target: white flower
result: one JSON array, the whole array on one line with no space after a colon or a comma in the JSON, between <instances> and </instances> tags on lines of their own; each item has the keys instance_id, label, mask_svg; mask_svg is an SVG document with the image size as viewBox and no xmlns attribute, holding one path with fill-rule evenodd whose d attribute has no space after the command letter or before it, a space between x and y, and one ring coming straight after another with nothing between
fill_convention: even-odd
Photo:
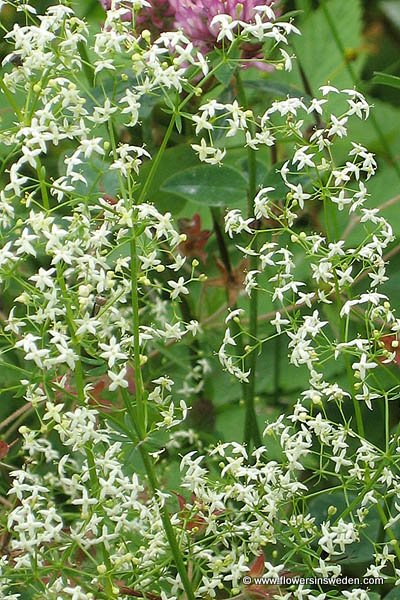
<instances>
[{"instance_id":1,"label":"white flower","mask_svg":"<svg viewBox=\"0 0 400 600\"><path fill-rule=\"evenodd\" d=\"M112 336L108 344L104 343L100 343L99 346L103 351L100 356L108 361L109 368L112 368L117 360L127 360L127 356L123 351L122 353L120 345L114 336Z\"/></svg>"},{"instance_id":2,"label":"white flower","mask_svg":"<svg viewBox=\"0 0 400 600\"><path fill-rule=\"evenodd\" d=\"M189 294L189 290L185 287L185 281L183 277L180 277L177 282L173 281L174 280L169 280L168 283L172 290L170 293L170 295L172 299L176 299L179 295L184 294Z\"/></svg>"},{"instance_id":3,"label":"white flower","mask_svg":"<svg viewBox=\"0 0 400 600\"><path fill-rule=\"evenodd\" d=\"M222 149L216 148L212 146L207 146L206 142L204 138L202 138L200 144L192 144L191 146L198 154L200 161L210 164L220 164L222 161L226 153L226 151Z\"/></svg>"},{"instance_id":4,"label":"white flower","mask_svg":"<svg viewBox=\"0 0 400 600\"><path fill-rule=\"evenodd\" d=\"M230 311L230 312L226 318L225 321L226 324L233 319L236 319L240 317L238 316L244 312L244 310L242 309L236 309L232 311Z\"/></svg>"},{"instance_id":5,"label":"white flower","mask_svg":"<svg viewBox=\"0 0 400 600\"><path fill-rule=\"evenodd\" d=\"M105 154L103 147L99 144L103 142L102 138L98 137L99 138L85 139L81 140L81 145L80 147L84 153L85 158L90 158L93 152L101 155Z\"/></svg>"},{"instance_id":6,"label":"white flower","mask_svg":"<svg viewBox=\"0 0 400 600\"><path fill-rule=\"evenodd\" d=\"M243 231L250 233L253 233L249 226L249 225L253 220L252 218L244 219L242 218L241 213L239 209L234 209L226 213L225 218L225 230L232 239L233 234L237 234Z\"/></svg>"},{"instance_id":7,"label":"white flower","mask_svg":"<svg viewBox=\"0 0 400 600\"><path fill-rule=\"evenodd\" d=\"M284 69L289 72L292 71L292 62L293 56L290 56L285 50L281 48L280 51L284 59Z\"/></svg>"},{"instance_id":8,"label":"white flower","mask_svg":"<svg viewBox=\"0 0 400 600\"><path fill-rule=\"evenodd\" d=\"M368 371L377 367L378 365L376 362L372 361L368 362L368 356L365 352L361 356L361 357L359 362L354 362L352 365L353 370L357 371L358 372L361 379L361 381L365 379Z\"/></svg>"},{"instance_id":9,"label":"white flower","mask_svg":"<svg viewBox=\"0 0 400 600\"><path fill-rule=\"evenodd\" d=\"M310 154L306 152L309 149L308 146L303 146L296 151L292 160L293 165L297 163L297 171L301 170L306 166L315 167L315 163L312 159L315 154Z\"/></svg>"},{"instance_id":10,"label":"white flower","mask_svg":"<svg viewBox=\"0 0 400 600\"><path fill-rule=\"evenodd\" d=\"M282 325L287 325L291 322L287 319L282 319L280 312L276 312L275 319L271 320L271 324L276 327L277 332L280 334L282 330Z\"/></svg>"},{"instance_id":11,"label":"white flower","mask_svg":"<svg viewBox=\"0 0 400 600\"><path fill-rule=\"evenodd\" d=\"M258 219L264 218L268 218L268 208L267 210L268 202L268 193L275 190L273 187L267 187L261 189L256 196L254 200L254 210L255 218Z\"/></svg>"},{"instance_id":12,"label":"white flower","mask_svg":"<svg viewBox=\"0 0 400 600\"><path fill-rule=\"evenodd\" d=\"M111 382L108 389L112 391L116 390L119 387L124 388L128 388L128 382L126 377L127 371L127 367L123 367L117 374L112 371L108 370L108 376Z\"/></svg>"},{"instance_id":13,"label":"white flower","mask_svg":"<svg viewBox=\"0 0 400 600\"><path fill-rule=\"evenodd\" d=\"M260 273L260 271L258 270L252 270L247 273L244 281L245 289L246 293L250 296L251 296L251 291L257 287L257 280L256 275Z\"/></svg>"},{"instance_id":14,"label":"white flower","mask_svg":"<svg viewBox=\"0 0 400 600\"><path fill-rule=\"evenodd\" d=\"M53 268L46 270L40 267L37 274L30 277L30 281L33 281L38 289L42 291L47 287L50 288L54 287L54 281L52 277L56 270Z\"/></svg>"},{"instance_id":15,"label":"white flower","mask_svg":"<svg viewBox=\"0 0 400 600\"><path fill-rule=\"evenodd\" d=\"M336 87L329 85L324 85L319 88L323 95L324 96L328 95L330 93L339 93L339 91Z\"/></svg>"},{"instance_id":16,"label":"white flower","mask_svg":"<svg viewBox=\"0 0 400 600\"><path fill-rule=\"evenodd\" d=\"M331 122L331 126L328 131L328 137L332 137L336 135L341 138L347 135L347 130L345 126L349 120L346 116L341 119L337 119L333 114L330 118Z\"/></svg>"},{"instance_id":17,"label":"white flower","mask_svg":"<svg viewBox=\"0 0 400 600\"><path fill-rule=\"evenodd\" d=\"M217 41L220 41L225 38L232 42L234 39L233 32L237 27L239 23L238 21L232 19L231 15L223 14L217 14L212 20L210 24L211 31L215 26L219 27L219 31Z\"/></svg>"}]
</instances>

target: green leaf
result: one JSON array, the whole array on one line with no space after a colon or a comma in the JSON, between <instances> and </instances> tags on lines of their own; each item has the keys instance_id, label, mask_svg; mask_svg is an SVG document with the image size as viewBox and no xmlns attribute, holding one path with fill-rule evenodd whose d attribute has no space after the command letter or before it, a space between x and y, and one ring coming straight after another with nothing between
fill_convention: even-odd
<instances>
[{"instance_id":1,"label":"green leaf","mask_svg":"<svg viewBox=\"0 0 400 600\"><path fill-rule=\"evenodd\" d=\"M84 196L92 194L106 194L114 197L119 192L119 182L118 171L110 169L111 163L97 156L93 156L82 164L79 169L82 175L86 178L87 184L79 181L75 184L75 192ZM63 153L59 156L58 165L59 173L64 175L65 169L65 154ZM67 153L67 157L72 155L72 149Z\"/></svg>"},{"instance_id":2,"label":"green leaf","mask_svg":"<svg viewBox=\"0 0 400 600\"><path fill-rule=\"evenodd\" d=\"M302 35L294 38L294 47L299 63L306 74L314 94L321 85L329 82L333 85L340 87L353 86L353 82L347 70L346 57L342 56L322 9L318 8L310 13L309 17L302 23ZM326 4L346 51L355 51L360 47L362 31L362 13L360 0L353 0L344 4L342 0L330 0ZM354 71L359 72L362 66L363 58L352 63Z\"/></svg>"},{"instance_id":3,"label":"green leaf","mask_svg":"<svg viewBox=\"0 0 400 600\"><path fill-rule=\"evenodd\" d=\"M373 80L372 80L374 84L379 84L388 86L396 88L400 88L400 77L379 72L376 72L374 75Z\"/></svg>"},{"instance_id":4,"label":"green leaf","mask_svg":"<svg viewBox=\"0 0 400 600\"><path fill-rule=\"evenodd\" d=\"M172 174L178 173L185 169L199 164L198 158L189 145L183 144L167 149L164 153L148 191L146 199L157 204L157 208L161 211L168 211L175 215L180 213L185 203L182 196L176 194L162 189L166 180L170 178ZM142 165L138 180L139 186L144 185L154 162L150 161ZM140 188L138 192L140 195Z\"/></svg>"},{"instance_id":5,"label":"green leaf","mask_svg":"<svg viewBox=\"0 0 400 600\"><path fill-rule=\"evenodd\" d=\"M384 598L384 600L400 600L400 587L394 587Z\"/></svg>"},{"instance_id":6,"label":"green leaf","mask_svg":"<svg viewBox=\"0 0 400 600\"><path fill-rule=\"evenodd\" d=\"M230 83L235 72L238 67L238 61L240 56L240 52L238 47L231 47L228 57L225 57L223 53L219 51L215 53L215 63L218 64L222 59L222 64L218 67L214 73L214 75L219 82L223 84L224 87L227 87ZM215 66L213 63L213 67Z\"/></svg>"},{"instance_id":7,"label":"green leaf","mask_svg":"<svg viewBox=\"0 0 400 600\"><path fill-rule=\"evenodd\" d=\"M221 65L215 72L215 76L217 80L225 86L225 87L229 85L232 79L234 73L237 67L236 62L228 61Z\"/></svg>"},{"instance_id":8,"label":"green leaf","mask_svg":"<svg viewBox=\"0 0 400 600\"><path fill-rule=\"evenodd\" d=\"M286 98L286 96L303 98L306 102L312 99L305 95L303 90L299 87L278 82L271 79L258 79L256 80L247 80L245 85L249 88L252 88L274 97L275 98Z\"/></svg>"},{"instance_id":9,"label":"green leaf","mask_svg":"<svg viewBox=\"0 0 400 600\"><path fill-rule=\"evenodd\" d=\"M175 174L166 181L160 190L174 194L188 201L208 206L221 207L237 205L245 201L247 192L247 182L240 172L230 167L226 166L201 165L196 167L190 168Z\"/></svg>"}]
</instances>

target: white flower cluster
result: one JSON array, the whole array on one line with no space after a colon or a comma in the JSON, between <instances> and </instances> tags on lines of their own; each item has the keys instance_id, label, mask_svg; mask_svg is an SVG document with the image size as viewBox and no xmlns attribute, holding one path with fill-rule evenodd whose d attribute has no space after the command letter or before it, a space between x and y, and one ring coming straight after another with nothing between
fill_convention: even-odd
<instances>
[{"instance_id":1,"label":"white flower cluster","mask_svg":"<svg viewBox=\"0 0 400 600\"><path fill-rule=\"evenodd\" d=\"M248 271L245 280L245 291L249 296L254 288L269 295L279 308L271 322L279 334L284 330L289 338L290 361L296 366L306 365L310 372L310 389L303 394L317 402L323 399L341 401L352 393L353 389L341 390L324 381L321 363L325 364L329 358L351 360L355 376L359 380L354 385L357 401L363 401L372 409L371 400L378 396L368 384L368 375L383 361L388 362L394 356L379 344L381 338L399 330L400 322L393 314L387 296L378 292L377 287L387 281L385 252L394 238L392 228L376 208L367 208L368 192L365 182L376 172L375 157L359 144L351 141L348 160L344 166L337 165L330 149L336 137L346 137L346 125L351 117L368 118L369 107L363 96L353 89L341 92L332 86L322 86L322 98L307 102L298 98L275 102L257 122L259 142L247 132L248 143L255 148L273 143L279 133L284 132L293 139L293 156L281 166L278 173L287 191L285 200L277 201L274 186L260 188L254 199L254 216L244 217L239 209L229 210L225 217L225 230L231 238L247 235L247 246L236 245L245 256L257 256L259 269ZM323 204L333 227L328 236L296 230L296 222L304 213L305 207L317 203ZM294 250L273 242L263 242L268 230L263 228L263 219L273 220L276 240L278 235L290 235L291 243L298 247L310 266L311 281L300 280L296 275L296 264L300 256ZM229 326L219 352L220 362L227 371L241 380L248 381L249 372L241 368L243 358L232 355L228 348L237 346L238 332L234 336ZM339 306L340 317L346 324L339 337L327 329L328 322L321 320L320 311L333 301ZM345 210L364 238L353 248L350 240L340 238L338 226L339 216ZM375 335L370 339L351 339L350 319L354 315L365 317L367 332L371 327ZM329 101L343 95L348 109L337 117L329 111ZM309 117L313 112L323 116L326 122L326 128L318 128L308 136ZM358 282L365 274L370 278L370 289L355 296L353 284ZM299 320L299 313L292 309L308 309L313 311ZM257 237L264 238L257 251L253 249ZM286 117L281 125L278 117Z\"/></svg>"},{"instance_id":2,"label":"white flower cluster","mask_svg":"<svg viewBox=\"0 0 400 600\"><path fill-rule=\"evenodd\" d=\"M0 559L0 594L11 600L19 598L23 582L42 600L89 600L138 596L168 600L189 598L184 566L194 598L243 597L242 578L266 549L265 572L273 576L285 571L308 576L310 567L322 577L342 574L342 557L364 539L369 518L378 516L383 533L364 576L382 576L390 583L400 584L400 549L393 528L400 518L399 437L387 435L385 452L364 439L359 422L356 434L344 416L349 401L364 402L371 409L381 390L374 386L375 374L395 357L385 346L385 337L397 338L400 325L386 295L377 291L386 280L386 253L394 233L376 208L368 208L367 180L376 172L375 156L352 140L344 164L335 161L334 142L345 140L352 119L367 119L370 106L359 92L322 86L320 98L275 101L259 115L234 100L226 103L208 99L193 116L183 110L212 75L208 61L182 32L163 33L152 43L147 31L136 35L134 14L147 3L143 0L115 0L97 34L75 15L68 0L48 8L43 16L28 2L7 2L25 13L26 25L15 25L5 40L14 47L4 61L2 89L16 118L0 135L0 139L10 150L6 184L0 192L0 283L16 290L15 305L4 319L2 352L25 360L18 388L33 420L18 429L23 465L11 471L7 521L7 552ZM204 439L185 424L191 399L204 393L211 360L192 346L190 370L174 381L188 347L203 329L191 313L191 301L205 276L197 274L198 260L189 265L182 247L187 237L176 229L170 212L161 213L152 202L152 178L170 138L166 137L156 158L135 134L153 98L179 121L187 119L201 138L193 147L202 162L220 164L228 152L221 140L239 135L251 153L285 139L290 158L279 166L279 183L286 191L280 198L271 182L255 191L251 214L234 207L224 215L227 239L251 264L243 278L243 296L266 294L275 308L270 321L277 335L286 334L290 362L308 373L309 384L286 421L282 416L267 426L262 446L252 449L236 442L205 446ZM271 7L260 6L252 24L220 14L212 23L223 46L245 41L287 44L287 35L299 32L291 23L275 21ZM250 338L240 298L227 317L225 334L218 355L223 368L245 384L252 377L247 358L271 338ZM301 231L301 219L313 205L323 205L329 226L326 233ZM298 587L281 592L286 599L338 597L336 591ZM334 382L327 368L337 361L347 367L348 384ZM325 401L334 401L345 424L334 424L325 413ZM44 168L55 149L61 158L56 180ZM345 508L327 507L316 506L328 492ZM349 599L366 600L365 591L357 589L343 593ZM341 234L344 215L349 223L347 233L362 231L361 239ZM291 70L291 56L279 47L282 67ZM363 278L369 285L359 293L355 287ZM123 19L127 10L134 12L132 22ZM109 76L114 90L104 88ZM334 302L338 315L331 319Z\"/></svg>"},{"instance_id":3,"label":"white flower cluster","mask_svg":"<svg viewBox=\"0 0 400 600\"><path fill-rule=\"evenodd\" d=\"M239 590L242 576L249 571L252 560L264 548L276 557L274 565L265 562L265 573L286 569L299 576L306 575L293 557L290 547L306 545L308 560L316 576L329 577L342 575L340 557L358 544L371 515L383 497L391 507L384 527L388 531L398 520L397 506L400 501L399 459L396 440L390 440L389 452L393 454L394 463L389 468L385 454L343 426L332 423L318 410L314 415L298 402L288 424L282 417L268 425L264 433L266 443L272 436L278 443L282 458L270 458L266 445L255 449L250 456L243 445L236 443L221 443L210 449L207 455L196 452L186 453L181 462L182 479L179 503L163 492L151 498L145 492L146 486L130 468L127 473L123 443L112 441L113 432L107 428L100 430L94 424L95 411L77 411L65 415L61 424L56 427L65 443L65 428L76 428L78 438L86 429L86 438L58 460L58 477L34 474L34 465L14 472L11 494L19 500L9 515L14 569L29 568L33 559L37 567L58 563L61 556L75 556L79 549L89 553L100 547L109 573L116 573L126 586L138 577L144 590L154 591L155 582L151 574L156 562L162 579L168 583L169 594L180 597L181 580L173 574L173 566L168 556L168 542L163 526L160 509L168 501L174 527L181 532L181 547L192 559L202 574L195 591L195 598L215 597L218 590L228 585ZM376 546L374 560L366 569L365 576L384 577L389 581L400 581L400 570L393 566L394 552L399 553L397 540L393 536L393 545ZM334 492L344 483L343 500L348 493L346 509L339 515L332 495L332 505L325 507L325 514L316 516L316 501L327 493L321 482L329 478ZM325 598L326 594L296 586L290 592L295 599ZM61 591L62 578L56 578L43 592L43 598L53 598L53 594ZM87 585L101 589L103 568L101 563ZM55 497L61 493L65 496L63 516L55 509ZM310 478L306 469L316 458L320 465ZM72 525L68 520L72 510L77 511Z\"/></svg>"},{"instance_id":4,"label":"white flower cluster","mask_svg":"<svg viewBox=\"0 0 400 600\"><path fill-rule=\"evenodd\" d=\"M41 268L29 278L24 290L17 299L18 304L25 307L26 316L15 317L16 307L10 313L6 329L17 336L15 347L22 350L26 360L34 362L37 367L53 373L55 378L76 367L81 347L92 356L100 357L107 364L110 390L128 386L127 375L129 360L133 357L132 310L130 303L131 284L129 274L129 258L119 257L109 251L114 247L110 240L120 245L129 245L129 233L134 224L140 221L143 233L137 240L142 271L140 282L142 292L151 294L162 303L161 296L166 290L174 301L188 292L187 284L194 278L189 271L187 279L169 280L167 289L158 278L160 270L157 253L170 263L166 266L174 273L186 264L178 249L182 237L174 228L169 215L161 215L152 205L144 204L126 211L121 200L111 207L100 197L98 206L77 206L71 217L65 217L60 220L41 211L30 211L21 234L1 250L2 260L1 278L5 279L28 258L44 251L50 262L50 269ZM153 326L140 328L141 350L158 340L169 342L180 339L187 334L196 335L198 327L197 321L185 323L168 306L169 317L166 321L155 306L150 308L156 320Z\"/></svg>"}]
</instances>

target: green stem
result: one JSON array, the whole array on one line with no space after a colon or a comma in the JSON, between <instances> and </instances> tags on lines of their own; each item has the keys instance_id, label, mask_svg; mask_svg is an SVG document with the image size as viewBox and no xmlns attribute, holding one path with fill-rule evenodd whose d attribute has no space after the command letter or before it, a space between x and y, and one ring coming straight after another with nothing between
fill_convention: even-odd
<instances>
[{"instance_id":1,"label":"green stem","mask_svg":"<svg viewBox=\"0 0 400 600\"><path fill-rule=\"evenodd\" d=\"M134 359L135 382L136 392L136 401L137 423L138 430L142 439L146 436L147 426L147 408L141 369L140 342L139 331L139 309L138 286L138 276L137 278L138 267L136 237L135 229L133 227L130 245L131 259L131 298L133 314Z\"/></svg>"},{"instance_id":2,"label":"green stem","mask_svg":"<svg viewBox=\"0 0 400 600\"><path fill-rule=\"evenodd\" d=\"M37 167L36 168L43 202L43 206L46 211L49 211L50 207L49 197L45 179L45 169L38 157L36 160Z\"/></svg>"},{"instance_id":3,"label":"green stem","mask_svg":"<svg viewBox=\"0 0 400 600\"><path fill-rule=\"evenodd\" d=\"M274 390L273 394L275 406L278 406L280 402L281 387L280 382L281 353L281 336L279 335L275 338L274 347L275 360L274 363Z\"/></svg>"},{"instance_id":4,"label":"green stem","mask_svg":"<svg viewBox=\"0 0 400 600\"><path fill-rule=\"evenodd\" d=\"M255 409L255 390L257 359L258 355L254 348L250 353L246 362L245 369L250 369L249 380L249 384L243 384L243 388L246 410L244 432L244 437L246 444L250 447L252 440L256 446L261 446L261 437L258 425ZM253 208L253 203L257 187L257 167L255 151L249 147L247 155L248 169L248 184L247 207L247 214L248 218L252 217L254 213ZM257 338L258 328L258 290L256 288L252 290L249 306L249 345L253 346L254 342ZM244 87L238 73L237 78L238 98L244 109L247 109L248 103ZM254 271L258 270L259 261L257 256L250 256L250 270ZM256 253L258 249L258 236L256 233L252 246Z\"/></svg>"},{"instance_id":5,"label":"green stem","mask_svg":"<svg viewBox=\"0 0 400 600\"><path fill-rule=\"evenodd\" d=\"M139 197L138 202L140 205L145 199L148 191L150 187L168 143L172 133L176 121L177 113L174 113L171 119L167 130L161 145L153 162L148 176L144 184Z\"/></svg>"},{"instance_id":6,"label":"green stem","mask_svg":"<svg viewBox=\"0 0 400 600\"><path fill-rule=\"evenodd\" d=\"M185 565L177 540L170 518L166 505L164 504L161 508L161 516L164 528L173 556L179 574L186 594L187 600L195 600L195 598ZM140 450L142 458L153 494L155 494L158 489L160 489L155 470L151 460L146 450L142 444Z\"/></svg>"},{"instance_id":7,"label":"green stem","mask_svg":"<svg viewBox=\"0 0 400 600\"><path fill-rule=\"evenodd\" d=\"M69 297L63 273L60 264L57 264L57 278L59 283L66 309L66 319L68 326L73 346L78 358L76 360L74 372L78 399L81 405L85 404L84 385L84 375L80 356L81 352L80 345L75 335L74 316L69 300Z\"/></svg>"},{"instance_id":8,"label":"green stem","mask_svg":"<svg viewBox=\"0 0 400 600\"><path fill-rule=\"evenodd\" d=\"M234 280L232 267L231 263L228 249L222 228L221 229L220 220L221 218L220 209L215 207L211 207L211 213L214 231L221 260L226 271L229 282ZM229 289L227 289L227 299L229 302Z\"/></svg>"},{"instance_id":9,"label":"green stem","mask_svg":"<svg viewBox=\"0 0 400 600\"><path fill-rule=\"evenodd\" d=\"M90 86L90 87L94 87L95 83L95 76L94 69L90 61L86 46L83 42L79 42L77 47L79 54L81 58L83 72L84 72Z\"/></svg>"},{"instance_id":10,"label":"green stem","mask_svg":"<svg viewBox=\"0 0 400 600\"><path fill-rule=\"evenodd\" d=\"M357 428L357 432L360 436L365 437L365 431L360 403L355 397L354 374L350 362L349 356L345 353L344 357L345 365L349 387L352 395L352 399ZM325 196L324 199L324 214L327 238L330 243L337 235L338 226L336 218L336 214L331 204ZM340 331L341 341L346 344L348 335L348 322L341 317L340 313L341 299L338 278L335 271L334 275L337 316L338 330Z\"/></svg>"},{"instance_id":11,"label":"green stem","mask_svg":"<svg viewBox=\"0 0 400 600\"><path fill-rule=\"evenodd\" d=\"M17 116L22 123L23 120L23 116L21 111L7 87L4 83L0 77L0 87L14 111Z\"/></svg>"},{"instance_id":12,"label":"green stem","mask_svg":"<svg viewBox=\"0 0 400 600\"><path fill-rule=\"evenodd\" d=\"M139 269L135 228L132 228L132 235L130 244L131 272L131 299L133 314L134 361L136 396L136 419L135 426L141 441L139 445L140 451L151 489L153 494L160 488L152 461L144 445L147 434L147 405L141 369L139 322L139 307L138 274ZM186 594L187 600L195 600L195 598L179 545L166 506L161 506L161 515L164 528L172 554ZM168 131L156 159L157 165L168 140ZM151 172L146 182L147 184L143 189L140 197L144 197L151 182ZM172 117L169 132L171 133L176 117Z\"/></svg>"},{"instance_id":13,"label":"green stem","mask_svg":"<svg viewBox=\"0 0 400 600\"><path fill-rule=\"evenodd\" d=\"M387 454L389 450L390 436L390 405L388 395L389 394L385 393L384 401L385 401L384 407L385 415L385 450Z\"/></svg>"}]
</instances>

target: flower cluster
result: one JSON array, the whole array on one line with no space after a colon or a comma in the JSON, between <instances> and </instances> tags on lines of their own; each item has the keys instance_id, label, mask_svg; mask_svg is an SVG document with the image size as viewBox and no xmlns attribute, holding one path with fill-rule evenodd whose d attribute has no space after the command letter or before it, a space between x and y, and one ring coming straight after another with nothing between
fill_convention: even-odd
<instances>
[{"instance_id":1,"label":"flower cluster","mask_svg":"<svg viewBox=\"0 0 400 600\"><path fill-rule=\"evenodd\" d=\"M161 586L161 598L180 598L182 584L168 557L168 541L163 527L161 509L167 503L172 522L180 535L183 552L194 563L195 598L215 597L219 589L239 593L243 576L249 572L254 557L263 556L263 571L267 578L286 571L298 576L307 576L310 566L318 577L337 577L343 574L341 556L355 549L382 497L391 505L399 503L398 455L389 469L384 453L342 426L331 423L320 410L309 411L299 402L287 423L282 417L268 425L264 433L266 445L272 436L280 446L281 458L271 459L265 446L255 449L250 456L243 444L221 443L210 449L207 457L199 451L186 454L181 461L182 480L179 501L164 492L149 497L146 485L135 473L126 474L123 444L112 441L113 433L107 426L102 430L95 427L95 411L80 408L65 414L59 423L56 416L50 417L64 442L76 431L76 444L58 458L58 477L42 477L34 473L34 467L14 472L11 496L18 498L18 504L10 513L8 523L13 532L11 547L15 569L29 568L33 559L37 568L48 563L58 566L64 555L72 563L78 561L81 551L97 555L98 548L104 558L82 586L68 586L68 580L54 571L43 598L71 598L80 587L80 598L94 598L93 589L101 590L108 576L113 578L115 594L134 589L135 581L140 580L141 590L153 595L157 587L151 573L157 561L161 579L169 584ZM393 534L393 543L379 545L364 572L364 577L382 577L388 581L399 582L400 570L392 564L400 550ZM322 515L316 513L316 500L327 492L321 483L329 477L334 491L344 480L343 497L334 492ZM279 592L286 597L324 599L326 594L300 586ZM24 430L24 443L36 462L46 450L40 447L40 438ZM308 546L308 565L299 565L290 549L292 544ZM384 528L389 532L398 519L397 509L391 510ZM55 511L55 496L62 493L64 497L63 517ZM306 476L306 468L316 460L321 464L312 477ZM352 500L340 514L336 505L343 501L347 492ZM388 451L398 453L397 442L391 439ZM73 509L77 513L73 524L69 524L68 516ZM361 590L350 597L362 600L365 593ZM96 455L96 463L91 468L90 453ZM267 586L260 597L268 597Z\"/></svg>"},{"instance_id":2,"label":"flower cluster","mask_svg":"<svg viewBox=\"0 0 400 600\"><path fill-rule=\"evenodd\" d=\"M147 2L143 0L103 1L107 14L97 30L75 14L67 0L39 14L33 3L6 2L24 13L25 24L16 23L4 39L12 46L4 62L3 91L14 117L0 134L0 143L7 148L4 185L0 192L0 282L13 304L1 318L1 357L19 377L12 389L21 403L10 431L16 438L0 455L15 452L3 524L0 593L11 600L27 597L48 600L96 600L137 597L159 600L250 598L336 599L336 585L246 586L242 576L256 571L271 578L283 573L339 577L362 543L366 553L364 577L382 577L385 585L400 584L400 548L397 539L400 499L398 430L390 430L387 411L382 427L383 449L366 440L363 416L384 395L387 403L397 390L383 389L379 376L396 357L400 322L381 287L387 280L387 251L394 238L391 226L370 203L368 182L378 168L374 155L347 135L354 120L369 118L370 105L359 91L323 85L317 98L288 97L254 109L240 91L240 73L232 73L232 89L221 97L207 87L235 47L271 45L271 62L290 72L293 58L284 48L297 29L290 20L276 21L271 2ZM208 173L231 158L232 138L247 163L248 200L210 213L221 258L214 261L225 277L229 312L222 344L203 334L209 318L201 319L207 280L193 249L207 268L206 242L214 243L211 230L202 231L197 213L182 233L170 212L159 207L163 181L157 180L175 136L185 137L185 153ZM247 436L248 425L258 428L257 413L252 414L257 367L255 358L274 337L286 342L289 362L307 377L288 416L272 416L262 435ZM246 406L245 443L221 440L191 426L191 412L208 410L212 376L221 367L240 382ZM284 158L261 184L257 176L257 157L281 144ZM143 19L160 9L178 28L150 36ZM159 144L152 138L149 113L154 105L171 119ZM257 300L271 308L264 328L257 328ZM342 592L350 600L367 600L367 591L357 588ZM313 215L314 208L326 220L324 229ZM221 62L208 53L217 44ZM186 238L196 232L198 246ZM228 285L237 286L234 302ZM167 27L153 18L154 29ZM230 254L242 262L231 265Z\"/></svg>"},{"instance_id":3,"label":"flower cluster","mask_svg":"<svg viewBox=\"0 0 400 600\"><path fill-rule=\"evenodd\" d=\"M369 107L363 96L355 90L342 91L348 109L337 117L328 111L331 99L340 95L339 89L324 85L321 98L311 100L308 105L302 99L289 99L274 103L257 121L249 111L244 111L238 104L226 105L214 102L201 106L197 130L206 129L211 140L214 130L222 130L227 138L244 131L248 146L257 150L273 143L283 131L293 139L293 156L283 164L278 173L287 191L285 201L277 201L274 187L261 188L254 199L254 214L245 219L239 209L229 210L225 217L225 229L231 238L245 234L252 237L245 247L236 245L243 254L257 257L257 269L248 271L245 280L245 290L249 296L254 288L268 295L279 308L272 322L278 334L288 332L290 360L295 366L306 365L310 373L310 389L302 394L316 401L349 399L354 386L357 401L363 401L372 409L371 401L379 396L370 376L382 361L389 362L395 357L384 346L384 339L391 332L397 333L400 327L386 295L378 292L378 287L387 281L384 253L394 238L391 226L376 208L367 208L368 192L366 183L375 172L376 162L373 155L357 143L351 142L348 154L349 159L344 166L336 165L330 149L335 139L345 137L349 118L368 118ZM333 223L339 223L340 213L346 212L364 232L354 248L351 241L340 238L338 226L334 226L327 237L315 232L308 233L296 230L296 222L312 203L322 202ZM231 333L230 320L240 321L239 313L233 312L227 318L228 327L218 356L225 369L245 382L250 374L240 367L244 357L237 359L227 349L237 347L237 341L246 331ZM350 389L344 390L325 382L321 368L329 359L337 361L342 359L350 363L357 381L350 380ZM257 243L254 238L264 237L267 231L262 224L270 219L274 219L276 232L290 236L291 243L298 247L298 251L273 242ZM321 309L335 302L345 325L340 333L329 331L328 322L321 319ZM351 338L350 320L353 313L366 319L366 337ZM310 281L301 280L296 274L296 256L305 256L311 271ZM308 115L322 115L326 128L316 128L311 136L307 135ZM371 287L355 296L353 284L367 274ZM215 148L202 138L203 148L197 147L200 159L208 160ZM221 161L225 154L219 138L218 157ZM299 318L299 311L306 309L311 313ZM375 333L371 339L367 333L371 327ZM250 351L259 350L256 344Z\"/></svg>"},{"instance_id":4,"label":"flower cluster","mask_svg":"<svg viewBox=\"0 0 400 600\"><path fill-rule=\"evenodd\" d=\"M263 27L262 20L262 15L271 21L275 21L275 14L271 7L273 0L267 0L261 5L258 0L167 0L153 0L149 3L142 3L142 9L136 17L137 24L140 30L146 30L152 32L156 35L174 28L181 31L205 54L218 45L222 39L220 32L222 25L226 32L232 31L228 38L233 41L233 32L237 32L241 28L251 25L259 42L261 42L260 33ZM265 69L260 51L260 44L248 44L242 47L244 60L250 60L254 57L261 59L251 63ZM112 0L100 0L105 9L109 10L121 6ZM126 9L122 18L130 21L133 11Z\"/></svg>"}]
</instances>

